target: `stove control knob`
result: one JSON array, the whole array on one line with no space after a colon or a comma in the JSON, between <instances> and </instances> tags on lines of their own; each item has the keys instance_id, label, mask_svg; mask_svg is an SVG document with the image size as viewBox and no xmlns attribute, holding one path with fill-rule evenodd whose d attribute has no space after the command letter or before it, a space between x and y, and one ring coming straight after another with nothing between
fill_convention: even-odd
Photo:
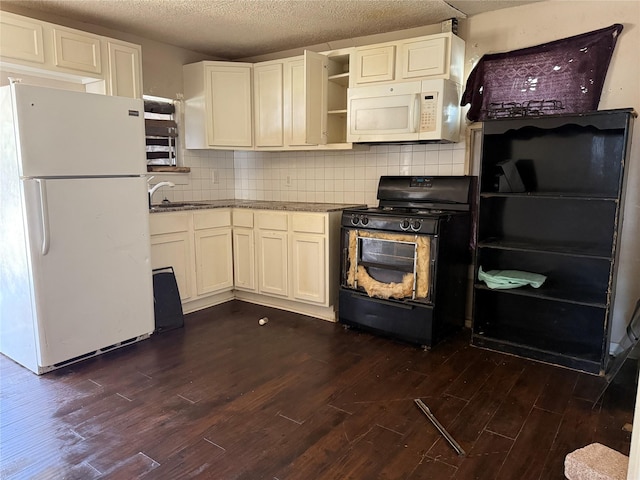
<instances>
[{"instance_id":1,"label":"stove control knob","mask_svg":"<svg viewBox=\"0 0 640 480\"><path fill-rule=\"evenodd\" d=\"M352 225L357 225L359 222L360 221L358 215L354 214L352 214L350 220Z\"/></svg>"},{"instance_id":2,"label":"stove control knob","mask_svg":"<svg viewBox=\"0 0 640 480\"><path fill-rule=\"evenodd\" d=\"M407 231L410 227L410 223L409 219L402 219L400 223L400 229L403 231Z\"/></svg>"},{"instance_id":3,"label":"stove control knob","mask_svg":"<svg viewBox=\"0 0 640 480\"><path fill-rule=\"evenodd\" d=\"M360 219L361 222L363 226L366 226L369 222L369 220L367 216L362 215Z\"/></svg>"},{"instance_id":4,"label":"stove control knob","mask_svg":"<svg viewBox=\"0 0 640 480\"><path fill-rule=\"evenodd\" d=\"M422 223L423 222L419 219L413 219L411 223L411 229L416 232L420 230Z\"/></svg>"}]
</instances>

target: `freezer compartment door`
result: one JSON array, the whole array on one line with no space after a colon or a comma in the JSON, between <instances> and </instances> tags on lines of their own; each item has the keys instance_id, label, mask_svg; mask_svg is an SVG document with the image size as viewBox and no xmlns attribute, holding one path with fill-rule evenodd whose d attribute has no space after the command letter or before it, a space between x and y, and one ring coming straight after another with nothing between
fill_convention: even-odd
<instances>
[{"instance_id":1,"label":"freezer compartment door","mask_svg":"<svg viewBox=\"0 0 640 480\"><path fill-rule=\"evenodd\" d=\"M14 84L14 119L17 129L22 177L140 175L146 173L144 109L142 100L61 90L22 84Z\"/></svg>"},{"instance_id":2,"label":"freezer compartment door","mask_svg":"<svg viewBox=\"0 0 640 480\"><path fill-rule=\"evenodd\" d=\"M50 366L153 331L154 327L152 276L151 271L146 183L143 177L128 178L24 180L24 184L30 240L30 251L33 274L40 360L40 366Z\"/></svg>"}]
</instances>

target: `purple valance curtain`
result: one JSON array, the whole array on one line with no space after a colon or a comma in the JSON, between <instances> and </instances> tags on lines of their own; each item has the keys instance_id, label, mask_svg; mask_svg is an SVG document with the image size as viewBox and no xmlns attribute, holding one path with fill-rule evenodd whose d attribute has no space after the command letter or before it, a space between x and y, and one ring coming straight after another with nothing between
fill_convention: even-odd
<instances>
[{"instance_id":1,"label":"purple valance curtain","mask_svg":"<svg viewBox=\"0 0 640 480\"><path fill-rule=\"evenodd\" d=\"M484 55L470 74L462 97L461 106L472 104L466 116L472 121L477 121L504 116L515 116L587 112L597 110L605 78L617 39L623 27L620 23L609 27L540 45L503 53Z\"/></svg>"}]
</instances>

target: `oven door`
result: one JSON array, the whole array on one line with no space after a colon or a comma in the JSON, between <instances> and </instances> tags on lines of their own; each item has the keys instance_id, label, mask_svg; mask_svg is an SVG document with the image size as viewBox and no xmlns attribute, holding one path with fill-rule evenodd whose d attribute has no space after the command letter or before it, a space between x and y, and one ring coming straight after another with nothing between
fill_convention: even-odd
<instances>
[{"instance_id":1,"label":"oven door","mask_svg":"<svg viewBox=\"0 0 640 480\"><path fill-rule=\"evenodd\" d=\"M431 289L434 264L431 253L435 248L434 237L428 235L387 232L363 229L342 228L342 275L341 284L343 288L366 293L369 297L422 303L427 304L431 302Z\"/></svg>"}]
</instances>

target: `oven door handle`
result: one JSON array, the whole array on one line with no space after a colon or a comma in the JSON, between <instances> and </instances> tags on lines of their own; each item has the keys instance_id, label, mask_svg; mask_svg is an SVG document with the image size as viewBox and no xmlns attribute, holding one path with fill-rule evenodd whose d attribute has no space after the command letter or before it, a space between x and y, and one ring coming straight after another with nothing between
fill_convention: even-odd
<instances>
[{"instance_id":1,"label":"oven door handle","mask_svg":"<svg viewBox=\"0 0 640 480\"><path fill-rule=\"evenodd\" d=\"M386 305L391 305L408 310L412 310L416 307L415 306L393 302L385 299L381 299L373 297L367 297L367 300L374 302L379 303ZM353 293L352 292L352 296L356 297L357 296L362 296L357 294Z\"/></svg>"}]
</instances>

